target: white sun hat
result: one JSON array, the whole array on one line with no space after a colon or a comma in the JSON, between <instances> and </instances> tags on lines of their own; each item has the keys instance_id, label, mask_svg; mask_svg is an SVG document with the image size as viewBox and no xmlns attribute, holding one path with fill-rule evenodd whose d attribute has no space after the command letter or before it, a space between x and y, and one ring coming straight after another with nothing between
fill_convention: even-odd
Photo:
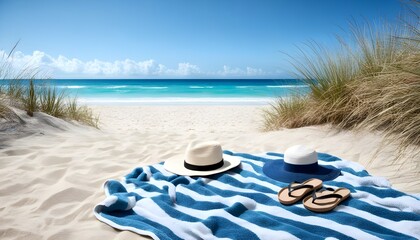
<instances>
[{"instance_id":1,"label":"white sun hat","mask_svg":"<svg viewBox=\"0 0 420 240\"><path fill-rule=\"evenodd\" d=\"M190 176L206 176L215 174L223 172L233 168L240 164L240 159L239 157L223 154L222 148L219 142L213 141L208 141L204 142L192 141L188 146L185 153L184 157L176 157L166 160L164 164L164 168L168 171L179 175Z\"/></svg>"}]
</instances>

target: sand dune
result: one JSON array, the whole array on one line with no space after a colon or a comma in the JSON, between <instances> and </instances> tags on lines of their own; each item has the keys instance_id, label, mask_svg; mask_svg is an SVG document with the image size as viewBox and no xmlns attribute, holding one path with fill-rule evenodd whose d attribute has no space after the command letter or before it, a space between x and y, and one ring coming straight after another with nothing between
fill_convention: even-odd
<instances>
[{"instance_id":1,"label":"sand dune","mask_svg":"<svg viewBox=\"0 0 420 240\"><path fill-rule=\"evenodd\" d=\"M217 140L221 142L224 149L236 152L259 153L269 151L282 152L288 147L295 144L305 144L321 151L363 164L372 174L388 178L395 188L406 192L420 193L420 181L417 162L413 159L401 159L391 165L391 161L396 155L395 146L382 146L380 136L372 133L338 132L326 126L307 127L298 129L287 129L275 132L259 132L261 107L255 106L142 106L110 107L103 106L93 108L102 117L101 130L75 125L37 113L35 118L26 117L23 112L18 112L25 124L13 126L1 132L0 139L0 239L125 239L142 238L133 233L118 231L99 221L93 216L92 208L106 197L101 186L107 179L118 179L130 172L133 168L162 161L169 157L183 153L188 142L192 140Z\"/></svg>"}]
</instances>

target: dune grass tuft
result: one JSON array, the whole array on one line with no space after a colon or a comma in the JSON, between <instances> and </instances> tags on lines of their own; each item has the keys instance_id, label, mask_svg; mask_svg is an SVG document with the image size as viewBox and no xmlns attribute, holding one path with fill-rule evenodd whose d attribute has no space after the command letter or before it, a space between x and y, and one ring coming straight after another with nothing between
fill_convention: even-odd
<instances>
[{"instance_id":1,"label":"dune grass tuft","mask_svg":"<svg viewBox=\"0 0 420 240\"><path fill-rule=\"evenodd\" d=\"M1 99L0 101L0 118L3 119L9 119L11 109L7 107L7 106Z\"/></svg>"},{"instance_id":2,"label":"dune grass tuft","mask_svg":"<svg viewBox=\"0 0 420 240\"><path fill-rule=\"evenodd\" d=\"M298 79L305 81L310 89L309 94L285 99L279 99L268 109L264 111L264 124L265 130L276 130L284 127L291 128L322 124L331 124L339 128L350 129L361 129L379 130L384 132L388 140L399 142L402 149L410 145L420 146L420 59L418 21L415 25L403 24L396 26L383 25L379 27L353 24L350 40L344 41L339 38L340 48L336 51L328 50L313 42L300 49L300 56L293 57L291 61Z\"/></svg>"},{"instance_id":3,"label":"dune grass tuft","mask_svg":"<svg viewBox=\"0 0 420 240\"><path fill-rule=\"evenodd\" d=\"M23 102L25 110L26 110L28 115L33 116L33 113L38 110L38 104L37 99L38 97L36 93L35 92L35 86L32 79L31 79L29 83L29 85L26 91L28 93L21 98Z\"/></svg>"},{"instance_id":4,"label":"dune grass tuft","mask_svg":"<svg viewBox=\"0 0 420 240\"><path fill-rule=\"evenodd\" d=\"M82 122L94 127L98 128L99 122L99 116L94 116L91 109L85 106L79 106L76 98L72 98L74 99L67 99L67 104L64 106L66 107L65 111L68 118L77 121Z\"/></svg>"},{"instance_id":5,"label":"dune grass tuft","mask_svg":"<svg viewBox=\"0 0 420 240\"><path fill-rule=\"evenodd\" d=\"M62 118L66 116L66 112L67 108L65 104L65 98L64 91L58 92L54 87L46 86L42 87L41 88L39 93L40 99L39 103L40 109L41 111L46 113L55 117Z\"/></svg>"},{"instance_id":6,"label":"dune grass tuft","mask_svg":"<svg viewBox=\"0 0 420 240\"><path fill-rule=\"evenodd\" d=\"M0 56L0 118L7 119L11 111L9 105L26 111L29 116L33 116L35 112L40 111L48 114L52 116L68 120L74 120L90 126L98 128L98 117L94 116L91 110L85 106L79 106L76 98L71 99L66 95L64 91L59 91L53 86L48 85L47 79L39 78L39 72L37 68L25 66L17 70L11 59L15 46L11 52L7 55Z\"/></svg>"},{"instance_id":7,"label":"dune grass tuft","mask_svg":"<svg viewBox=\"0 0 420 240\"><path fill-rule=\"evenodd\" d=\"M278 129L278 126L282 126L288 128L294 128L299 127L304 125L301 121L306 110L307 103L308 99L298 95L296 95L291 98L283 99L279 98L276 102L272 103L270 109L263 110L265 118L264 129L270 131Z\"/></svg>"}]
</instances>

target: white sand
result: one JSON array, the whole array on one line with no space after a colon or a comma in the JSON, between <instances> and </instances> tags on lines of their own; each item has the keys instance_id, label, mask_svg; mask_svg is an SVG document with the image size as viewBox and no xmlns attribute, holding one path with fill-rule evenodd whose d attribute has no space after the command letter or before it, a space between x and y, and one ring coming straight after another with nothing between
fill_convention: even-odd
<instances>
[{"instance_id":1,"label":"white sand","mask_svg":"<svg viewBox=\"0 0 420 240\"><path fill-rule=\"evenodd\" d=\"M237 152L260 153L268 151L283 152L288 147L295 144L305 144L318 150L338 156L344 159L358 162L367 167L371 174L388 178L396 188L406 192L420 193L420 178L418 160L403 158L392 164L392 160L397 154L394 146L381 146L381 137L371 133L336 132L325 126L309 127L264 133L258 131L261 124L260 107L252 106L116 106L110 107L103 106L93 108L102 118L102 131L74 125L40 114L35 118L26 117L20 113L26 123L25 128L18 128L19 132L33 133L29 136L17 138L13 130L0 132L0 239L139 239L138 235L125 231L117 231L93 217L92 208L106 197L101 186L108 179L118 179L130 172L133 168L155 163L184 152L185 146L192 140L219 140L225 149Z\"/></svg>"}]
</instances>

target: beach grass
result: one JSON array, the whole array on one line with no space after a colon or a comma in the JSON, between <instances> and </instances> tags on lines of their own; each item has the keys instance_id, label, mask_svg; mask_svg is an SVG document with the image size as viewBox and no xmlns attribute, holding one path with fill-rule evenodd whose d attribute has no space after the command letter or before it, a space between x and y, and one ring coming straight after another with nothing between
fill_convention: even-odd
<instances>
[{"instance_id":1,"label":"beach grass","mask_svg":"<svg viewBox=\"0 0 420 240\"><path fill-rule=\"evenodd\" d=\"M98 129L99 123L99 116L94 116L91 109L86 106L81 106L77 103L77 99L75 96L74 98L70 98L66 99L67 103L64 105L66 109L65 110L66 115L67 117L76 121L82 122L88 125L97 127Z\"/></svg>"},{"instance_id":2,"label":"beach grass","mask_svg":"<svg viewBox=\"0 0 420 240\"><path fill-rule=\"evenodd\" d=\"M281 127L278 126L289 128L296 128L305 125L300 121L304 120L303 115L306 111L306 109L308 98L299 95L295 95L290 98L279 98L276 102L272 103L269 109L263 109L265 122L264 129L268 131L277 130Z\"/></svg>"},{"instance_id":3,"label":"beach grass","mask_svg":"<svg viewBox=\"0 0 420 240\"><path fill-rule=\"evenodd\" d=\"M9 107L1 100L0 101L0 118L3 119L10 119L9 117L11 113L11 111Z\"/></svg>"},{"instance_id":4,"label":"beach grass","mask_svg":"<svg viewBox=\"0 0 420 240\"><path fill-rule=\"evenodd\" d=\"M64 91L59 92L53 87L48 87L41 87L39 95L40 97L39 106L41 111L46 113L55 117L62 118L67 116L66 112L67 108L65 104L65 98Z\"/></svg>"},{"instance_id":5,"label":"beach grass","mask_svg":"<svg viewBox=\"0 0 420 240\"><path fill-rule=\"evenodd\" d=\"M264 111L264 130L276 130L282 128L293 128L311 125L330 124L341 129L366 129L383 132L388 140L399 143L402 150L410 145L420 146L420 37L418 29L418 21L414 24L402 23L396 26L381 24L374 26L367 24L351 24L351 35L349 39L338 38L340 47L336 49L328 49L314 42L309 43L300 49L300 56L291 56L291 62L295 70L296 77L306 82L310 89L309 94L284 99L280 98L268 109Z\"/></svg>"},{"instance_id":6,"label":"beach grass","mask_svg":"<svg viewBox=\"0 0 420 240\"><path fill-rule=\"evenodd\" d=\"M79 105L76 98L71 98L67 96L64 90L59 91L55 87L48 84L48 79L39 77L39 70L37 67L25 66L18 69L15 67L10 59L16 46L15 46L7 56L3 56L0 60L0 77L1 81L0 88L0 118L7 119L12 111L12 107L18 108L26 111L29 116L33 116L36 111L45 113L55 117L67 120L74 120L81 123L98 128L99 117L94 115L88 107Z\"/></svg>"},{"instance_id":7,"label":"beach grass","mask_svg":"<svg viewBox=\"0 0 420 240\"><path fill-rule=\"evenodd\" d=\"M28 87L26 91L27 91L27 94L24 94L22 100L24 105L24 109L27 111L28 115L33 116L33 113L38 110L38 94L35 93L35 88L33 80L30 80L29 86Z\"/></svg>"}]
</instances>

